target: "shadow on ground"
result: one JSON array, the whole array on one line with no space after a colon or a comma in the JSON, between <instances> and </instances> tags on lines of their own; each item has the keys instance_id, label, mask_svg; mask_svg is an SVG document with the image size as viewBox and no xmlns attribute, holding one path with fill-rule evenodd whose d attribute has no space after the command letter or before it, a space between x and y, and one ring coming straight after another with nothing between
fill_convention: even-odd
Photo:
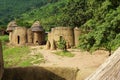
<instances>
[{"instance_id":1,"label":"shadow on ground","mask_svg":"<svg viewBox=\"0 0 120 80\"><path fill-rule=\"evenodd\" d=\"M47 68L39 67L23 67L25 68L21 67L16 67L18 68L6 68L4 69L4 73L2 79L3 80L75 80L76 76L77 70L76 71L72 69L63 68L59 68L55 67L57 68L51 68L53 67L49 68L45 67Z\"/></svg>"}]
</instances>

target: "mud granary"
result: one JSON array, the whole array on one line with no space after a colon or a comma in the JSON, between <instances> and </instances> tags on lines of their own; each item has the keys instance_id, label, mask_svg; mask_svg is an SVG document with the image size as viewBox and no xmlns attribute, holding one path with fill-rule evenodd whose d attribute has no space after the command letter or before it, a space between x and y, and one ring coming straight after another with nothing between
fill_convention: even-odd
<instances>
[{"instance_id":1,"label":"mud granary","mask_svg":"<svg viewBox=\"0 0 120 80\"><path fill-rule=\"evenodd\" d=\"M46 45L46 49L49 49L53 50L57 48L57 43L60 39L62 37L66 42L66 48L71 48L73 46L78 46L79 42L79 37L81 33L80 29L76 27L74 29L70 27L56 27L54 28L51 29L51 32L48 33L48 40Z\"/></svg>"},{"instance_id":2,"label":"mud granary","mask_svg":"<svg viewBox=\"0 0 120 80\"><path fill-rule=\"evenodd\" d=\"M32 28L27 28L18 26L15 21L12 21L8 24L6 32L7 31L9 34L9 40L10 44L14 45L18 45L33 44L40 44L38 45L44 44L45 40L45 32L41 25L40 25L39 21L37 21L30 27Z\"/></svg>"}]
</instances>

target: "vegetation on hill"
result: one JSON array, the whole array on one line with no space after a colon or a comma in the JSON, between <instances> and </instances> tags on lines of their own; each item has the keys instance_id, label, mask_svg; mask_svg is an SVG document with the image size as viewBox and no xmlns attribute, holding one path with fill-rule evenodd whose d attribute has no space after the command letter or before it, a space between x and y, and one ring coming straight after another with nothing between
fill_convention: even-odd
<instances>
[{"instance_id":1,"label":"vegetation on hill","mask_svg":"<svg viewBox=\"0 0 120 80\"><path fill-rule=\"evenodd\" d=\"M10 21L14 19L17 19L21 17L21 13L22 14L26 12L30 11L34 9L36 9L40 7L50 3L54 3L58 1L59 0L18 0L20 1L16 0L0 0L0 26L6 26L6 24Z\"/></svg>"},{"instance_id":2,"label":"vegetation on hill","mask_svg":"<svg viewBox=\"0 0 120 80\"><path fill-rule=\"evenodd\" d=\"M23 2L22 0L19 2L22 2L23 10L21 9L19 13L14 11L12 14L16 17L14 17L19 25L23 26L30 27L35 20L39 20L41 24L42 24L46 31L48 31L53 27L60 26L64 26L77 27L81 28L81 29L83 33L80 37L80 42L79 47L85 50L92 51L97 49L104 48L110 51L116 49L119 45L120 47L120 0L56 0L53 2L47 2L50 1L54 1L52 0L29 0L34 2L30 2L31 4L37 1L38 1L35 5L41 1L45 2L46 3L35 6L28 5L26 9L26 7L24 7L25 0ZM21 5L14 5L13 3L14 7L14 9L9 8L7 9L17 10L19 9L15 9L15 7L16 8ZM0 23L5 22L7 22L1 19ZM10 17L6 16L8 18L6 18L7 20L11 19ZM17 13L16 15L14 14ZM10 2L9 0L8 2ZM28 9L29 8L31 9Z\"/></svg>"},{"instance_id":3,"label":"vegetation on hill","mask_svg":"<svg viewBox=\"0 0 120 80\"><path fill-rule=\"evenodd\" d=\"M60 25L74 27L80 27L83 33L80 37L80 42L79 47L85 50L89 51L93 51L97 49L103 48L109 50L107 51L111 52L111 50L115 50L116 48L120 46L120 12L120 1L118 0L84 0L68 0L67 3L64 8L62 8L61 14L62 16L56 18L60 18L58 20L54 21L59 23L57 24Z\"/></svg>"},{"instance_id":4,"label":"vegetation on hill","mask_svg":"<svg viewBox=\"0 0 120 80\"><path fill-rule=\"evenodd\" d=\"M39 20L41 24L42 24L46 31L49 31L52 27L56 27L56 26L60 25L59 22L61 19L60 19L62 15L62 10L65 6L66 5L68 0L59 0L59 1L54 3L50 3L46 5L39 8L36 8L32 10L21 15L21 17L17 19L17 23L22 26L25 26L30 27L34 21Z\"/></svg>"}]
</instances>

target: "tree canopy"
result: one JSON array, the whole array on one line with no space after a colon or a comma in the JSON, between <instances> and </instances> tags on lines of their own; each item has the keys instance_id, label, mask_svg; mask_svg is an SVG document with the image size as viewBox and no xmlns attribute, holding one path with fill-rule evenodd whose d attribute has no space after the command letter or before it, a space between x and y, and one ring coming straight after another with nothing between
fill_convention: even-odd
<instances>
[{"instance_id":1,"label":"tree canopy","mask_svg":"<svg viewBox=\"0 0 120 80\"><path fill-rule=\"evenodd\" d=\"M82 32L82 33L80 36L80 42L79 47L85 50L92 51L97 49L104 48L110 51L116 49L119 45L120 47L120 0L28 0L19 0L21 1L15 0L3 0L5 1L0 1L0 3L2 6L0 5L0 24L7 24L7 22L13 19L15 19L19 25L23 26L30 27L34 21L39 20L40 22L43 26L46 31L51 31L49 30L53 27L62 26L77 27L81 28ZM7 6L3 6L6 4L8 4Z\"/></svg>"}]
</instances>

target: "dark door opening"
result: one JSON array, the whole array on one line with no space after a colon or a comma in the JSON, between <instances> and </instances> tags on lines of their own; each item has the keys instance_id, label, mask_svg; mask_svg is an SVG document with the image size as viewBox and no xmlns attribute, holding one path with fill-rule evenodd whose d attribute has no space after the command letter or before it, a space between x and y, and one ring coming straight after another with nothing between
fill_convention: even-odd
<instances>
[{"instance_id":1,"label":"dark door opening","mask_svg":"<svg viewBox=\"0 0 120 80\"><path fill-rule=\"evenodd\" d=\"M20 43L20 36L17 36L18 44Z\"/></svg>"},{"instance_id":2,"label":"dark door opening","mask_svg":"<svg viewBox=\"0 0 120 80\"><path fill-rule=\"evenodd\" d=\"M60 41L63 40L63 36L60 36Z\"/></svg>"}]
</instances>

